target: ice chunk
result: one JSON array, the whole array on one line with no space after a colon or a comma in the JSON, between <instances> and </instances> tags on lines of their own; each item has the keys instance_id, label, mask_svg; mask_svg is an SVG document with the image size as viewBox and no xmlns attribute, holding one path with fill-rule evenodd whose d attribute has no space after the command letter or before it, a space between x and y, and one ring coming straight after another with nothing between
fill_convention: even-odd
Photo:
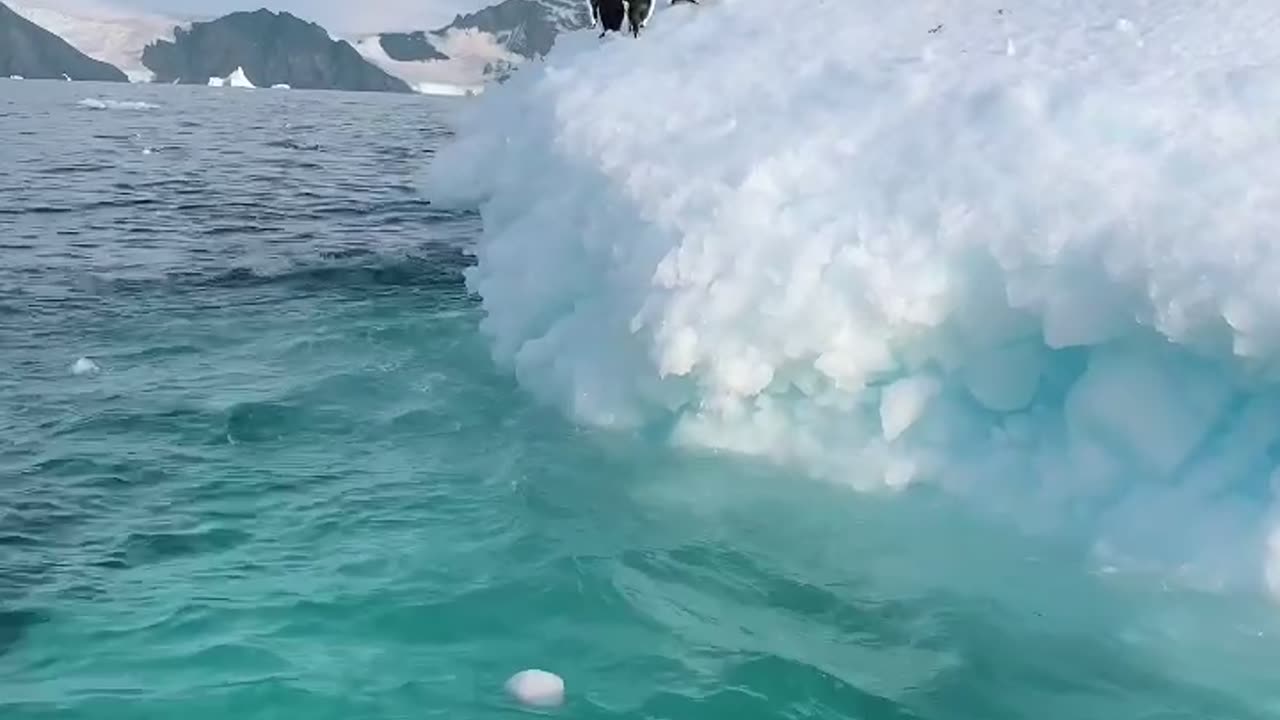
<instances>
[{"instance_id":1,"label":"ice chunk","mask_svg":"<svg viewBox=\"0 0 1280 720\"><path fill-rule=\"evenodd\" d=\"M237 67L226 79L226 85L230 87L243 88L253 88L257 87L248 79L243 67Z\"/></svg>"},{"instance_id":2,"label":"ice chunk","mask_svg":"<svg viewBox=\"0 0 1280 720\"><path fill-rule=\"evenodd\" d=\"M1065 409L1069 428L1075 437L1114 448L1120 453L1134 459L1142 470L1160 477L1167 476L1195 451L1224 410L1231 394L1231 388L1216 370L1188 358L1163 355L1156 346L1118 347L1101 349L1092 355L1087 373L1072 387Z\"/></svg>"},{"instance_id":3,"label":"ice chunk","mask_svg":"<svg viewBox=\"0 0 1280 720\"><path fill-rule=\"evenodd\" d=\"M917 376L898 380L883 389L881 397L880 411L881 423L885 438L892 441L908 429L921 417L929 403L941 388L940 382L934 378L925 376Z\"/></svg>"},{"instance_id":4,"label":"ice chunk","mask_svg":"<svg viewBox=\"0 0 1280 720\"><path fill-rule=\"evenodd\" d=\"M73 375L88 375L97 374L100 370L100 366L92 359L85 357L81 357L72 364L70 370Z\"/></svg>"},{"instance_id":5,"label":"ice chunk","mask_svg":"<svg viewBox=\"0 0 1280 720\"><path fill-rule=\"evenodd\" d=\"M507 680L506 689L515 699L524 704L537 707L552 707L561 705L564 700L565 685L563 679L556 674L538 669L528 669L517 673Z\"/></svg>"},{"instance_id":6,"label":"ice chunk","mask_svg":"<svg viewBox=\"0 0 1280 720\"><path fill-rule=\"evenodd\" d=\"M585 422L668 429L678 441L757 455L870 490L929 482L1011 516L1045 515L1044 527L1074 522L1120 543L1216 539L1261 569L1268 554L1261 517L1280 427L1267 419L1280 360L1280 150L1270 118L1280 106L1280 52L1272 0L1120 0L1076 3L1026 0L1010 13L999 0L958 4L869 0L810 3L780 24L776 1L728 0L692 11L657 11L641 41L600 42L589 33L563 35L545 60L527 65L467 108L456 139L434 158L425 187L436 205L479 209L485 226L465 282L481 299L494 358L532 392ZM1169 541L1166 560L1209 563L1210 549ZM1251 498L1252 515L1224 499Z\"/></svg>"}]
</instances>

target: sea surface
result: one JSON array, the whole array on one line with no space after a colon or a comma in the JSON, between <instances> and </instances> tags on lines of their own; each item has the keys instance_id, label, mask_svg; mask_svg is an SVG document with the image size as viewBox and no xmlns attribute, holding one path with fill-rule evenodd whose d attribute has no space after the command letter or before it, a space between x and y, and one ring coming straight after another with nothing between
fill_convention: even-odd
<instances>
[{"instance_id":1,"label":"sea surface","mask_svg":"<svg viewBox=\"0 0 1280 720\"><path fill-rule=\"evenodd\" d=\"M653 436L580 428L533 400L492 358L478 327L484 306L463 283L479 215L436 210L415 182L449 134L463 100L337 93L0 81L0 720L517 718L528 713L502 692L511 673L536 666L564 676L568 698L550 717L635 719L812 718L991 720L1261 719L1280 716L1280 624L1269 600L1185 589L1159 579L1099 573L1072 543L1052 544L972 517L938 499L872 496L742 460L677 450Z\"/></svg>"}]
</instances>

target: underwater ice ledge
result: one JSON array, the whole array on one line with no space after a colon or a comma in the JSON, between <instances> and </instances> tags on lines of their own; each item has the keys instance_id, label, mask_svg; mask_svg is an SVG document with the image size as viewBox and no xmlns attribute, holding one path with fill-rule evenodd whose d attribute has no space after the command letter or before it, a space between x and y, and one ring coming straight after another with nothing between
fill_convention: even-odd
<instances>
[{"instance_id":1,"label":"underwater ice ledge","mask_svg":"<svg viewBox=\"0 0 1280 720\"><path fill-rule=\"evenodd\" d=\"M784 15L764 0L723 0L661 9L639 41L573 36L480 102L430 170L432 200L480 206L485 223L468 283L482 297L495 356L525 387L584 421L609 425L671 427L678 442L757 455L865 489L940 488L1028 526L1086 536L1104 565L1151 568L1205 587L1280 589L1280 550L1273 476L1280 465L1280 398L1274 369L1280 335L1280 129L1265 120L1280 104L1280 50L1270 40L1280 9L1266 2L1053 2L944 4L853 0Z\"/></svg>"}]
</instances>

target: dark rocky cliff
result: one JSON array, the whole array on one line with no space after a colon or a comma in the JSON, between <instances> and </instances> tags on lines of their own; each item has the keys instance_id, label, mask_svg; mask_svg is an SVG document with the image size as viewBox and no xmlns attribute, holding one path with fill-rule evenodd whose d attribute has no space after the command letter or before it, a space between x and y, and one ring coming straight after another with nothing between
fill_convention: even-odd
<instances>
[{"instance_id":1,"label":"dark rocky cliff","mask_svg":"<svg viewBox=\"0 0 1280 720\"><path fill-rule=\"evenodd\" d=\"M394 60L405 61L447 60L449 56L436 49L423 30L411 33L385 33L379 37L379 42L388 56Z\"/></svg>"},{"instance_id":2,"label":"dark rocky cliff","mask_svg":"<svg viewBox=\"0 0 1280 720\"><path fill-rule=\"evenodd\" d=\"M156 82L192 84L206 84L211 77L226 77L240 67L253 84L259 87L286 84L296 89L333 89L359 91L411 92L406 83L368 62L348 42L335 40L319 25L298 18L287 12L275 13L264 9L253 12L235 12L210 22L195 23L188 29L176 28L174 42L161 40L151 44L143 52L143 64L156 74Z\"/></svg>"},{"instance_id":3,"label":"dark rocky cliff","mask_svg":"<svg viewBox=\"0 0 1280 720\"><path fill-rule=\"evenodd\" d=\"M127 82L127 76L115 66L88 57L58 36L27 20L0 2L0 77L19 76L29 79L64 79L64 75L73 80Z\"/></svg>"}]
</instances>

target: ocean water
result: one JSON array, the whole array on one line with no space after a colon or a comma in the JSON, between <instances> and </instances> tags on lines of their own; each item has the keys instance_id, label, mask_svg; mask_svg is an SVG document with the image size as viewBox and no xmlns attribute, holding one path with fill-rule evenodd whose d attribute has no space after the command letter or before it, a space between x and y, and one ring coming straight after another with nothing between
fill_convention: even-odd
<instances>
[{"instance_id":1,"label":"ocean water","mask_svg":"<svg viewBox=\"0 0 1280 720\"><path fill-rule=\"evenodd\" d=\"M1201 592L1159 576L1102 572L1077 543L1032 536L928 493L867 494L741 456L674 447L658 432L584 427L534 397L492 358L480 301L463 282L480 224L474 211L438 209L417 182L458 122L459 101L377 95L0 82L0 542L0 715L4 720L501 718L526 714L501 689L510 674L534 666L563 675L568 699L548 716L616 719L787 718L1054 720L1276 717L1280 626L1274 604L1255 592ZM570 279L545 271L528 282L552 284Z\"/></svg>"}]
</instances>

